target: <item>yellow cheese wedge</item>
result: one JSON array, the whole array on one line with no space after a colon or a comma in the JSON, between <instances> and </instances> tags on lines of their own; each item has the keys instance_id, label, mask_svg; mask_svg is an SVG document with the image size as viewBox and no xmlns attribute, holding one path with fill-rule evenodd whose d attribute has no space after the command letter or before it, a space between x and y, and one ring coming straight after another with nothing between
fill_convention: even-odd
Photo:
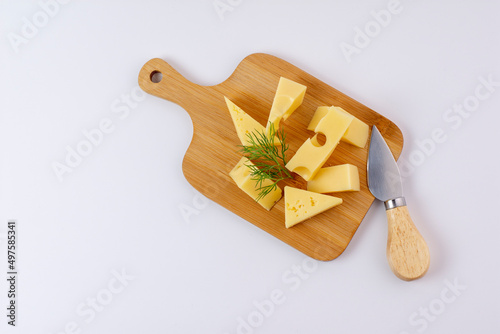
<instances>
[{"instance_id":1,"label":"yellow cheese wedge","mask_svg":"<svg viewBox=\"0 0 500 334\"><path fill-rule=\"evenodd\" d=\"M358 169L355 165L348 164L321 168L313 179L309 180L307 184L307 190L319 193L343 192L346 191L359 191L360 189L359 174Z\"/></svg>"},{"instance_id":2,"label":"yellow cheese wedge","mask_svg":"<svg viewBox=\"0 0 500 334\"><path fill-rule=\"evenodd\" d=\"M312 138L306 140L286 165L289 170L298 174L307 181L314 177L315 175L331 155L336 146L354 118L353 116L339 110L330 108L328 112L318 123L314 130L317 133L323 133L326 137L326 141L324 145L319 144L317 140L317 134Z\"/></svg>"},{"instance_id":3,"label":"yellow cheese wedge","mask_svg":"<svg viewBox=\"0 0 500 334\"><path fill-rule=\"evenodd\" d=\"M259 195L260 192L257 185L257 181L251 179L250 169L249 169L248 165L253 165L252 162L245 157L243 157L231 171L229 174L236 184L241 189L252 198L255 200ZM281 188L277 187L265 196L259 199L258 203L263 207L269 211L277 201L281 198L282 194ZM264 180L261 185L262 187L274 184L269 180Z\"/></svg>"},{"instance_id":4,"label":"yellow cheese wedge","mask_svg":"<svg viewBox=\"0 0 500 334\"><path fill-rule=\"evenodd\" d=\"M307 128L308 130L313 131L324 116L326 116L326 115L330 109L330 107L326 106L320 106L322 107L318 107L313 116Z\"/></svg>"},{"instance_id":5,"label":"yellow cheese wedge","mask_svg":"<svg viewBox=\"0 0 500 334\"><path fill-rule=\"evenodd\" d=\"M364 148L368 139L369 131L369 126L365 123L358 119L354 117L352 122L342 137L341 140L349 143L360 148ZM323 107L318 107L307 129L313 131L319 122L328 112L331 108L335 108L346 113L348 113L345 110L339 107L331 107L321 106Z\"/></svg>"},{"instance_id":6,"label":"yellow cheese wedge","mask_svg":"<svg viewBox=\"0 0 500 334\"><path fill-rule=\"evenodd\" d=\"M369 133L369 126L365 123L354 117L353 121L341 140L349 143L353 145L361 148L365 147L368 139Z\"/></svg>"},{"instance_id":7,"label":"yellow cheese wedge","mask_svg":"<svg viewBox=\"0 0 500 334\"><path fill-rule=\"evenodd\" d=\"M270 124L274 124L274 129L278 129L281 119L286 120L302 103L307 87L288 79L281 77L275 95L266 127L268 133L270 129Z\"/></svg>"},{"instance_id":8,"label":"yellow cheese wedge","mask_svg":"<svg viewBox=\"0 0 500 334\"><path fill-rule=\"evenodd\" d=\"M224 97L229 111L231 115L237 134L243 146L250 146L248 134L253 133L255 134L260 133L265 133L265 127L258 122L250 116L226 97ZM276 139L274 144L278 143Z\"/></svg>"},{"instance_id":9,"label":"yellow cheese wedge","mask_svg":"<svg viewBox=\"0 0 500 334\"><path fill-rule=\"evenodd\" d=\"M287 186L284 188L285 198L285 225L287 229L303 221L327 210L342 203L342 199L335 197L316 193Z\"/></svg>"}]
</instances>

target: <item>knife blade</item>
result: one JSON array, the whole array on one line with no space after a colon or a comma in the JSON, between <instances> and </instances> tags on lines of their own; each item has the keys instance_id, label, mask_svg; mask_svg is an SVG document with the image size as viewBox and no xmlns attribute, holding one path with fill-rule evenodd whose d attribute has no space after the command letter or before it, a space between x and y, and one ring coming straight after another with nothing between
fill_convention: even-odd
<instances>
[{"instance_id":1,"label":"knife blade","mask_svg":"<svg viewBox=\"0 0 500 334\"><path fill-rule=\"evenodd\" d=\"M403 194L402 182L398 166L387 144L377 128L373 126L371 135L367 167L368 186L371 193L379 200L384 202L388 221L388 231L387 256L390 267L394 274L401 279L409 281L422 277L427 272L430 262L430 257L427 244L415 226L409 214Z\"/></svg>"}]
</instances>

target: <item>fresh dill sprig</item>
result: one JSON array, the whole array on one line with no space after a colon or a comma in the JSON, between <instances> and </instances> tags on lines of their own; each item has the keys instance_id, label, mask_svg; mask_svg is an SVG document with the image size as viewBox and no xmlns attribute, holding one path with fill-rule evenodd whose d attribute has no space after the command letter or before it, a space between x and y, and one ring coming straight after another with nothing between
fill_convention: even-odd
<instances>
[{"instance_id":1,"label":"fresh dill sprig","mask_svg":"<svg viewBox=\"0 0 500 334\"><path fill-rule=\"evenodd\" d=\"M285 153L288 149L288 144L285 143L286 135L283 129L276 131L273 124L271 122L269 132L265 131L260 132L258 131L247 133L248 141L249 145L246 146L240 145L240 151L254 164L246 165L250 170L251 179L256 181L256 188L260 191L256 200L257 202L278 187L278 182L293 177L286 167L286 158ZM272 181L272 184L262 185L266 180ZM279 145L275 143L275 138L277 138Z\"/></svg>"}]
</instances>

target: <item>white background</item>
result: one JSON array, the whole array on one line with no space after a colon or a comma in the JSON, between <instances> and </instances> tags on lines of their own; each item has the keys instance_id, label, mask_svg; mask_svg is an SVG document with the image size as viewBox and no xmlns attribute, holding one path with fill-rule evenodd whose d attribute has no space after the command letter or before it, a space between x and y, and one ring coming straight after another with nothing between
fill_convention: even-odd
<instances>
[{"instance_id":1,"label":"white background","mask_svg":"<svg viewBox=\"0 0 500 334\"><path fill-rule=\"evenodd\" d=\"M0 333L449 333L496 332L500 330L499 218L498 133L500 98L499 1L429 1L401 0L399 11L379 32L371 12L387 8L388 0L322 2L221 0L232 9L218 14L213 1L74 1L47 9L54 15L49 17L37 1L1 0L0 73L0 240L2 269L0 285ZM387 226L383 204L374 203L344 254L332 262L308 261L306 256L196 193L183 177L180 163L193 133L189 115L178 106L155 97L137 95L137 75L142 65L152 57L164 58L190 80L207 86L224 81L246 55L257 52L269 53L285 59L393 120L401 129L406 140L400 163L406 160L411 169L404 181L404 189L414 221L428 242L433 261L425 278L407 283L396 278L389 269L385 255ZM7 325L6 243L7 219L18 221L19 251L18 319L16 328ZM98 128L102 119L109 119L113 127L79 164L59 180L52 166L65 163L67 153L86 140L83 132ZM472 102L481 76L498 84L461 123L444 119L452 106ZM341 49L342 42L355 45L355 30L367 26L373 29L369 44L347 60ZM432 132L440 127L446 136L445 142L429 144ZM275 289L284 294L280 304L270 306L268 300ZM130 276L123 284L113 279L118 271ZM87 304L94 298L99 304L96 312ZM135 91L128 106L124 99ZM460 286L456 291L448 289L453 283ZM29 31L28 22L39 26Z\"/></svg>"}]
</instances>

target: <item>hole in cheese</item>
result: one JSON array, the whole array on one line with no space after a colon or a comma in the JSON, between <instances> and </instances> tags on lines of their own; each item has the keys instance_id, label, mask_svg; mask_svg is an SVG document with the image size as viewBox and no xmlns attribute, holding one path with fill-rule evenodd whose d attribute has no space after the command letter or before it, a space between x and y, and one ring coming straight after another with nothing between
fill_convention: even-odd
<instances>
[{"instance_id":1,"label":"hole in cheese","mask_svg":"<svg viewBox=\"0 0 500 334\"><path fill-rule=\"evenodd\" d=\"M309 177L311 175L311 171L308 168L304 167L297 167L292 171L302 176L303 177Z\"/></svg>"},{"instance_id":2,"label":"hole in cheese","mask_svg":"<svg viewBox=\"0 0 500 334\"><path fill-rule=\"evenodd\" d=\"M311 137L311 141L314 146L319 147L323 146L326 144L327 138L325 134L318 132L312 139Z\"/></svg>"}]
</instances>

